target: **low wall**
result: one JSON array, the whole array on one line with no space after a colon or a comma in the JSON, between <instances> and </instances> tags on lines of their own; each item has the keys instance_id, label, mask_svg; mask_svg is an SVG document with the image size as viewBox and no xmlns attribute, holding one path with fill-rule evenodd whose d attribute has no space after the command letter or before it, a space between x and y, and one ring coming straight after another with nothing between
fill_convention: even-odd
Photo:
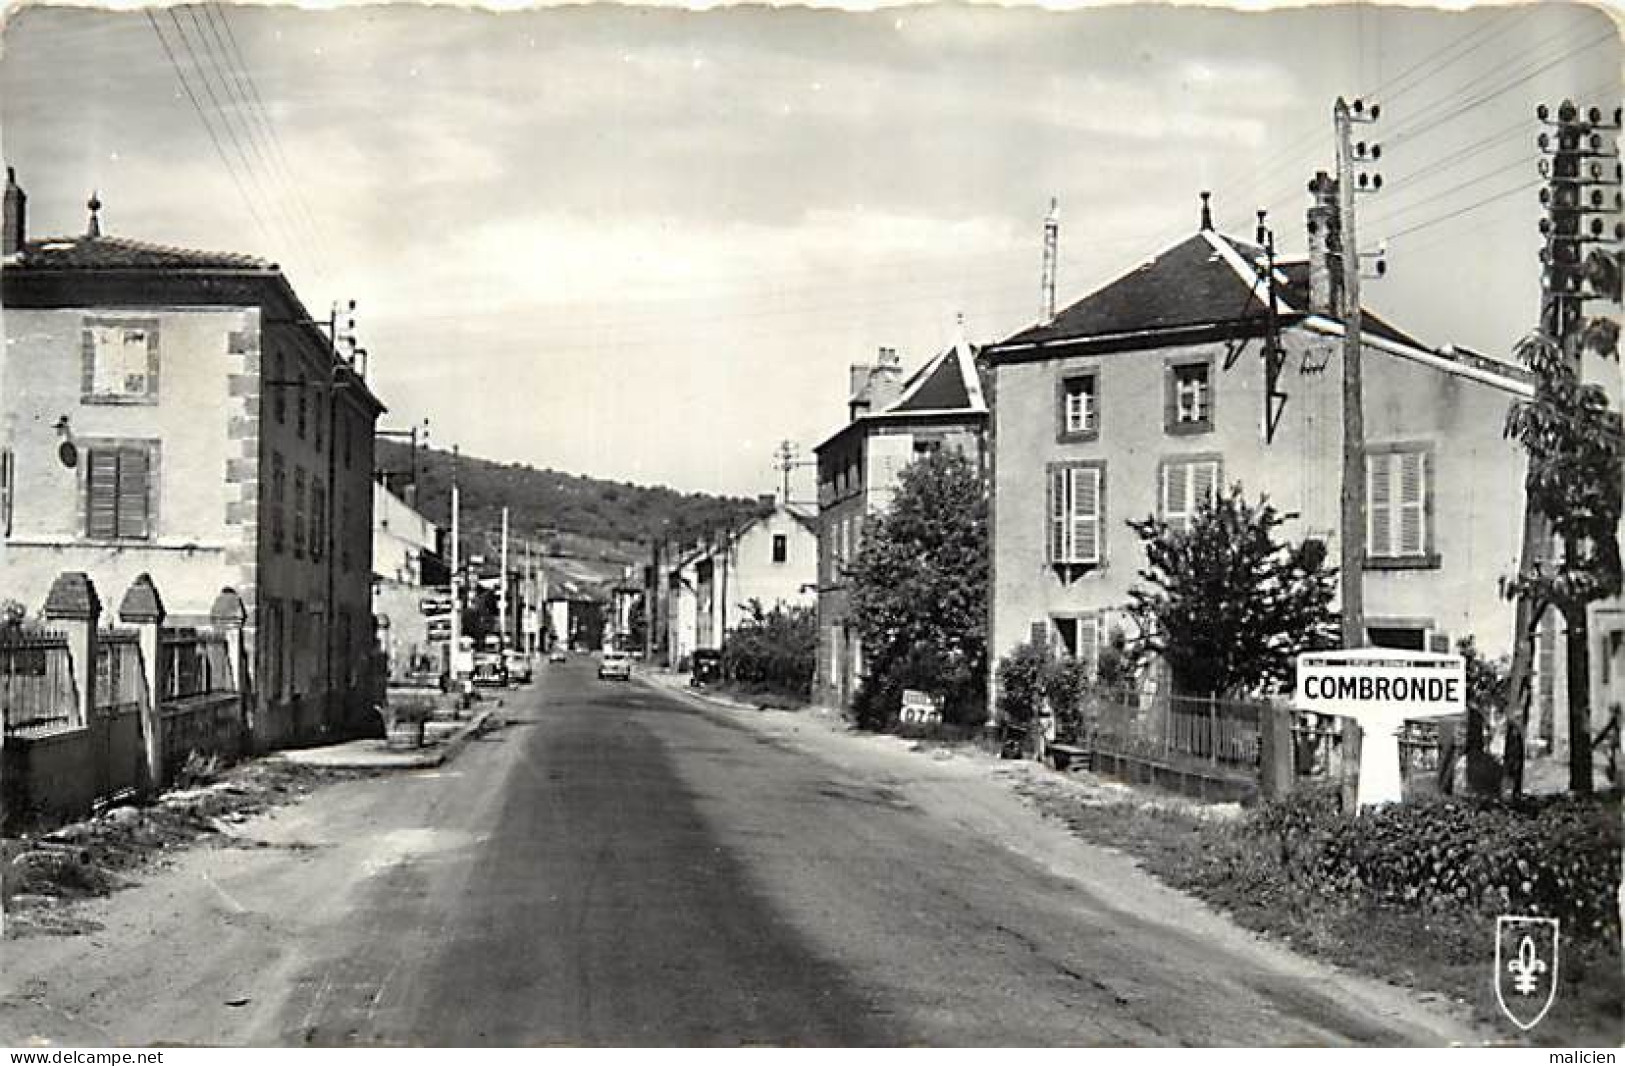
<instances>
[{"instance_id":1,"label":"low wall","mask_svg":"<svg viewBox=\"0 0 1625 1066\"><path fill-rule=\"evenodd\" d=\"M34 735L12 735L4 738L4 820L8 831L46 827L88 816L98 805L132 794L143 784L145 760L139 712L133 708L95 714L88 726Z\"/></svg>"},{"instance_id":2,"label":"low wall","mask_svg":"<svg viewBox=\"0 0 1625 1066\"><path fill-rule=\"evenodd\" d=\"M234 761L245 753L247 746L239 693L219 692L167 701L161 709L161 729L166 785L173 781L192 752L217 756L227 761Z\"/></svg>"},{"instance_id":3,"label":"low wall","mask_svg":"<svg viewBox=\"0 0 1625 1066\"><path fill-rule=\"evenodd\" d=\"M1206 770L1172 765L1138 757L1095 751L1089 757L1091 768L1096 772L1132 782L1149 784L1201 800L1219 802L1252 802L1258 795L1258 784L1255 779L1229 775L1220 770Z\"/></svg>"}]
</instances>

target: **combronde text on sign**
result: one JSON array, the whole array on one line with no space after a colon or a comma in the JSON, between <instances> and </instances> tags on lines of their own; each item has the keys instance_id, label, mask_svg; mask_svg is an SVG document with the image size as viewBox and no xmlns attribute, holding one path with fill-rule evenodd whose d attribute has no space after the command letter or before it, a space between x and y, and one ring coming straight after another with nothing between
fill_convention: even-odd
<instances>
[{"instance_id":1,"label":"combronde text on sign","mask_svg":"<svg viewBox=\"0 0 1625 1066\"><path fill-rule=\"evenodd\" d=\"M1452 703L1460 699L1458 688L1460 678L1390 677L1364 675L1352 676L1311 675L1304 680L1304 695L1312 699L1338 700Z\"/></svg>"}]
</instances>

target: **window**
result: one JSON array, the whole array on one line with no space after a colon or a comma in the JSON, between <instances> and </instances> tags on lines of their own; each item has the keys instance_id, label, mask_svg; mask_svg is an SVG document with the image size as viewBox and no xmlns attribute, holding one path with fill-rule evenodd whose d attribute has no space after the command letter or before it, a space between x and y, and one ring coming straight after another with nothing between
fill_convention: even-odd
<instances>
[{"instance_id":1,"label":"window","mask_svg":"<svg viewBox=\"0 0 1625 1066\"><path fill-rule=\"evenodd\" d=\"M1099 618L1093 615L1053 617L1051 621L1060 649L1068 656L1086 663L1092 671L1097 660L1099 647Z\"/></svg>"},{"instance_id":2,"label":"window","mask_svg":"<svg viewBox=\"0 0 1625 1066\"><path fill-rule=\"evenodd\" d=\"M309 551L312 560L319 560L323 557L327 533L327 506L325 485L319 480L314 480L311 489L311 523Z\"/></svg>"},{"instance_id":3,"label":"window","mask_svg":"<svg viewBox=\"0 0 1625 1066\"><path fill-rule=\"evenodd\" d=\"M15 481L13 452L9 449L0 449L0 534L9 536L11 532Z\"/></svg>"},{"instance_id":4,"label":"window","mask_svg":"<svg viewBox=\"0 0 1625 1066\"><path fill-rule=\"evenodd\" d=\"M1050 464L1048 471L1048 561L1053 565L1094 565L1103 561L1104 465L1099 463Z\"/></svg>"},{"instance_id":5,"label":"window","mask_svg":"<svg viewBox=\"0 0 1625 1066\"><path fill-rule=\"evenodd\" d=\"M108 445L90 445L85 465L86 503L86 536L93 539L147 539L153 535L152 508L153 447L146 445Z\"/></svg>"},{"instance_id":6,"label":"window","mask_svg":"<svg viewBox=\"0 0 1625 1066\"><path fill-rule=\"evenodd\" d=\"M307 535L306 484L306 474L302 468L296 468L294 475L293 542L293 554L297 557L303 557Z\"/></svg>"},{"instance_id":7,"label":"window","mask_svg":"<svg viewBox=\"0 0 1625 1066\"><path fill-rule=\"evenodd\" d=\"M1098 372L1067 376L1061 380L1058 392L1058 440L1063 442L1097 439L1099 431Z\"/></svg>"},{"instance_id":8,"label":"window","mask_svg":"<svg viewBox=\"0 0 1625 1066\"><path fill-rule=\"evenodd\" d=\"M1367 559L1379 563L1430 564L1431 531L1430 527L1431 501L1430 457L1427 448L1418 445L1369 446L1366 460L1367 472Z\"/></svg>"},{"instance_id":9,"label":"window","mask_svg":"<svg viewBox=\"0 0 1625 1066\"><path fill-rule=\"evenodd\" d=\"M324 434L325 404L319 402L314 405L313 418L313 442L318 454L322 451Z\"/></svg>"},{"instance_id":10,"label":"window","mask_svg":"<svg viewBox=\"0 0 1625 1066\"><path fill-rule=\"evenodd\" d=\"M86 319L83 333L82 403L156 403L158 396L159 349L158 321L154 319Z\"/></svg>"},{"instance_id":11,"label":"window","mask_svg":"<svg viewBox=\"0 0 1625 1066\"><path fill-rule=\"evenodd\" d=\"M302 371L298 376L296 387L297 392L296 421L296 432L301 439L306 438L308 421L308 412L307 379Z\"/></svg>"},{"instance_id":12,"label":"window","mask_svg":"<svg viewBox=\"0 0 1625 1066\"><path fill-rule=\"evenodd\" d=\"M1390 625L1388 626L1374 625L1367 627L1367 636L1371 645L1378 648L1402 650L1422 651L1426 649L1426 631L1423 627Z\"/></svg>"},{"instance_id":13,"label":"window","mask_svg":"<svg viewBox=\"0 0 1625 1066\"><path fill-rule=\"evenodd\" d=\"M1170 363L1167 370L1165 406L1165 426L1168 432L1178 434L1212 430L1211 360L1203 360Z\"/></svg>"},{"instance_id":14,"label":"window","mask_svg":"<svg viewBox=\"0 0 1625 1066\"><path fill-rule=\"evenodd\" d=\"M350 469L352 462L353 435L347 419L338 419L336 416L333 427L334 436L343 435L343 462L345 469Z\"/></svg>"},{"instance_id":15,"label":"window","mask_svg":"<svg viewBox=\"0 0 1625 1066\"><path fill-rule=\"evenodd\" d=\"M912 447L913 455L918 458L934 454L940 451L942 446L942 439L934 437L918 438L913 440Z\"/></svg>"},{"instance_id":16,"label":"window","mask_svg":"<svg viewBox=\"0 0 1625 1066\"><path fill-rule=\"evenodd\" d=\"M269 597L266 602L263 656L267 677L265 691L270 698L275 699L282 695L284 674L282 654L283 642L282 609L281 600Z\"/></svg>"},{"instance_id":17,"label":"window","mask_svg":"<svg viewBox=\"0 0 1625 1066\"><path fill-rule=\"evenodd\" d=\"M286 424L287 402L286 404L287 384L285 358L281 352L275 352L272 358L273 373L270 384L276 421L280 424Z\"/></svg>"},{"instance_id":18,"label":"window","mask_svg":"<svg viewBox=\"0 0 1625 1066\"><path fill-rule=\"evenodd\" d=\"M1216 456L1170 458L1162 463L1160 469L1159 501L1162 516L1172 529L1181 532L1187 531L1198 508L1204 501L1211 502L1217 495L1221 469L1220 461Z\"/></svg>"},{"instance_id":19,"label":"window","mask_svg":"<svg viewBox=\"0 0 1625 1066\"><path fill-rule=\"evenodd\" d=\"M772 542L772 562L777 563L783 563L787 561L788 545L788 539L786 534L774 534Z\"/></svg>"},{"instance_id":20,"label":"window","mask_svg":"<svg viewBox=\"0 0 1625 1066\"><path fill-rule=\"evenodd\" d=\"M271 494L271 544L273 552L279 553L283 551L285 532L286 476L282 454L273 452L272 456L270 488Z\"/></svg>"}]
</instances>

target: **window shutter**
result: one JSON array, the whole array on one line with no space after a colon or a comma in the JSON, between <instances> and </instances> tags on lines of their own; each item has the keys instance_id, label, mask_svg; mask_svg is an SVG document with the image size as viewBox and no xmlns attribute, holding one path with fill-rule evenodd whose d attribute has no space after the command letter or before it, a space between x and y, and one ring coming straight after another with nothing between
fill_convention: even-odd
<instances>
[{"instance_id":1,"label":"window shutter","mask_svg":"<svg viewBox=\"0 0 1625 1066\"><path fill-rule=\"evenodd\" d=\"M1046 647L1049 639L1048 624L1043 621L1036 621L1031 623L1029 641L1035 647Z\"/></svg>"},{"instance_id":2,"label":"window shutter","mask_svg":"<svg viewBox=\"0 0 1625 1066\"><path fill-rule=\"evenodd\" d=\"M1189 486L1188 481L1189 467L1184 462L1170 461L1163 465L1163 506L1164 518L1171 528L1182 532L1188 527L1189 509Z\"/></svg>"},{"instance_id":3,"label":"window shutter","mask_svg":"<svg viewBox=\"0 0 1625 1066\"><path fill-rule=\"evenodd\" d=\"M1066 541L1066 469L1053 469L1048 480L1048 491L1047 512L1049 529L1047 538L1049 563L1055 564L1067 561L1068 555Z\"/></svg>"},{"instance_id":4,"label":"window shutter","mask_svg":"<svg viewBox=\"0 0 1625 1066\"><path fill-rule=\"evenodd\" d=\"M117 535L123 537L147 537L149 533L149 466L147 453L139 449L124 449L117 452Z\"/></svg>"},{"instance_id":5,"label":"window shutter","mask_svg":"<svg viewBox=\"0 0 1625 1066\"><path fill-rule=\"evenodd\" d=\"M1192 487L1190 512L1193 516L1202 503L1211 503L1215 496L1218 477L1218 461L1207 460L1192 464Z\"/></svg>"},{"instance_id":6,"label":"window shutter","mask_svg":"<svg viewBox=\"0 0 1625 1066\"><path fill-rule=\"evenodd\" d=\"M110 450L92 450L89 454L87 469L88 494L87 505L87 535L92 538L111 538L117 536L118 452Z\"/></svg>"},{"instance_id":7,"label":"window shutter","mask_svg":"<svg viewBox=\"0 0 1625 1066\"><path fill-rule=\"evenodd\" d=\"M1098 660L1100 637L1100 619L1096 617L1086 617L1078 619L1078 656L1081 661L1086 663L1090 674L1094 673Z\"/></svg>"},{"instance_id":8,"label":"window shutter","mask_svg":"<svg viewBox=\"0 0 1625 1066\"><path fill-rule=\"evenodd\" d=\"M1087 467L1072 470L1072 553L1074 561L1085 563L1097 563L1100 558L1099 529L1100 523L1099 502L1099 468Z\"/></svg>"},{"instance_id":9,"label":"window shutter","mask_svg":"<svg viewBox=\"0 0 1625 1066\"><path fill-rule=\"evenodd\" d=\"M1426 453L1421 451L1398 453L1395 457L1398 467L1398 537L1397 554L1405 556L1419 556L1425 551Z\"/></svg>"},{"instance_id":10,"label":"window shutter","mask_svg":"<svg viewBox=\"0 0 1625 1066\"><path fill-rule=\"evenodd\" d=\"M1367 456L1368 485L1367 490L1368 537L1367 554L1376 557L1388 557L1394 553L1391 531L1392 521L1391 461L1393 457L1392 452Z\"/></svg>"}]
</instances>

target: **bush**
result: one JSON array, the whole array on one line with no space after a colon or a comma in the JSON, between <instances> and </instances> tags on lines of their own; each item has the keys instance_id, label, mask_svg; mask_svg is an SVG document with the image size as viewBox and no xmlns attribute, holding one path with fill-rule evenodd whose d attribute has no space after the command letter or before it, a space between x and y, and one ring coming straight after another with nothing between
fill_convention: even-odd
<instances>
[{"instance_id":1,"label":"bush","mask_svg":"<svg viewBox=\"0 0 1625 1066\"><path fill-rule=\"evenodd\" d=\"M770 692L795 697L804 701L810 696L812 681L816 668L817 640L816 614L812 608L776 606L768 612L758 601L750 604L750 618L729 633L722 649L721 669L724 679L751 692Z\"/></svg>"},{"instance_id":2,"label":"bush","mask_svg":"<svg viewBox=\"0 0 1625 1066\"><path fill-rule=\"evenodd\" d=\"M1018 724L1028 724L1041 713L1046 694L1045 683L1049 670L1051 658L1047 645L1029 642L1018 645L1000 662L997 669L998 693L998 709L1002 720Z\"/></svg>"},{"instance_id":3,"label":"bush","mask_svg":"<svg viewBox=\"0 0 1625 1066\"><path fill-rule=\"evenodd\" d=\"M946 725L968 727L980 725L985 717L985 706L981 675L968 663L945 654L930 645L915 645L883 670L875 670L865 676L854 698L853 713L857 726L870 731L895 728L904 690L912 689L943 698L943 720Z\"/></svg>"},{"instance_id":4,"label":"bush","mask_svg":"<svg viewBox=\"0 0 1625 1066\"><path fill-rule=\"evenodd\" d=\"M1569 796L1512 803L1438 798L1425 802L1387 805L1351 819L1339 811L1335 791L1318 790L1262 805L1240 828L1257 855L1276 867L1282 884L1326 896L1355 895L1426 912L1488 915L1518 913L1560 918L1569 936L1616 941L1620 931L1616 895L1621 858L1621 834L1618 801Z\"/></svg>"}]
</instances>

